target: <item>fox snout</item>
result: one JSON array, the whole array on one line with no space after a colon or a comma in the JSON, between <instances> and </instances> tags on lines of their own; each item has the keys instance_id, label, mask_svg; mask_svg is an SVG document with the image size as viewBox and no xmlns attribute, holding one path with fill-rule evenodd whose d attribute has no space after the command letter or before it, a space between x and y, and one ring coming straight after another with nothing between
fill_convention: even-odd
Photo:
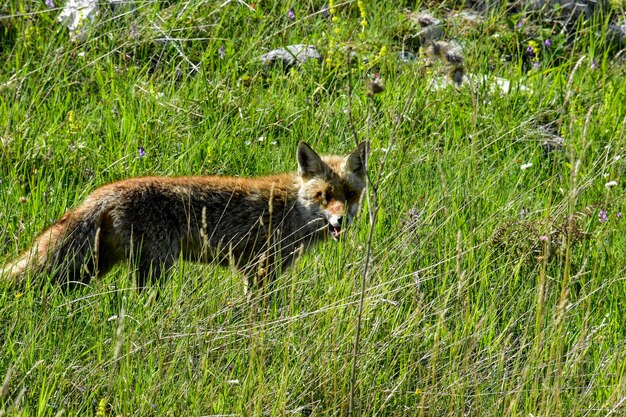
<instances>
[{"instance_id":1,"label":"fox snout","mask_svg":"<svg viewBox=\"0 0 626 417\"><path fill-rule=\"evenodd\" d=\"M344 221L345 217L343 216L331 215L328 219L328 225L331 236L334 240L338 240L344 225Z\"/></svg>"},{"instance_id":2,"label":"fox snout","mask_svg":"<svg viewBox=\"0 0 626 417\"><path fill-rule=\"evenodd\" d=\"M355 209L346 210L346 207L342 205L341 210L332 212L325 210L325 215L327 219L328 223L328 227L331 237L335 240L339 240L343 231L345 230L352 221L354 214L358 209L358 205Z\"/></svg>"}]
</instances>

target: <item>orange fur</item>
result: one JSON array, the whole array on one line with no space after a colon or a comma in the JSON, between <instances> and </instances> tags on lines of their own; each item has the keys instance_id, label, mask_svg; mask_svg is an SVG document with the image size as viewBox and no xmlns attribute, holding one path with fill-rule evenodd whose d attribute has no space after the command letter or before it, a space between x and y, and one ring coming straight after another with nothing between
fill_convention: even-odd
<instances>
[{"instance_id":1,"label":"orange fur","mask_svg":"<svg viewBox=\"0 0 626 417\"><path fill-rule=\"evenodd\" d=\"M39 235L30 249L0 271L0 276L16 280L27 272L44 273L59 283L86 282L92 277L104 274L121 261L131 259L137 267L138 286L144 286L149 278L157 278L181 256L188 260L232 264L246 275L247 285L255 285L269 278L283 267L289 266L299 253L330 236L338 238L357 211L366 180L365 161L366 143L361 144L347 158L332 156L321 158L303 141L298 147L298 173L288 173L252 178L241 178L217 176L175 177L138 177L111 183L94 190L79 207L65 213L57 222Z\"/></svg>"}]
</instances>

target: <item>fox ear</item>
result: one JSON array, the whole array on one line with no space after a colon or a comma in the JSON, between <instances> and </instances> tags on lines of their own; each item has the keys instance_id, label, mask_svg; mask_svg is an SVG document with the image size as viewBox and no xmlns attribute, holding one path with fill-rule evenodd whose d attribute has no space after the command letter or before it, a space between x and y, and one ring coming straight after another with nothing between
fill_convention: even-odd
<instances>
[{"instance_id":1,"label":"fox ear","mask_svg":"<svg viewBox=\"0 0 626 417\"><path fill-rule=\"evenodd\" d=\"M320 157L309 145L302 141L300 141L297 148L298 170L299 175L303 177L309 177L321 175L325 172L324 167L324 163Z\"/></svg>"},{"instance_id":2,"label":"fox ear","mask_svg":"<svg viewBox=\"0 0 626 417\"><path fill-rule=\"evenodd\" d=\"M361 178L365 178L367 173L366 170L366 160L368 156L369 152L369 141L363 141L357 145L357 147L346 159L345 170L356 175Z\"/></svg>"}]
</instances>

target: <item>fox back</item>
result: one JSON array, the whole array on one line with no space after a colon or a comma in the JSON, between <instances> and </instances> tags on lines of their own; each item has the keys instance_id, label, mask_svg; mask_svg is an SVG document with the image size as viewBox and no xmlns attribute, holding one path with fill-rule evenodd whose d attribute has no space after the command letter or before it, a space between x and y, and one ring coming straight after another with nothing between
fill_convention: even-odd
<instances>
[{"instance_id":1,"label":"fox back","mask_svg":"<svg viewBox=\"0 0 626 417\"><path fill-rule=\"evenodd\" d=\"M300 142L297 150L298 172L251 178L216 176L178 177L137 177L107 184L93 191L80 206L67 212L54 224L37 237L32 247L18 259L0 271L0 277L18 278L28 271L47 274L58 283L87 282L93 276L103 275L119 262L130 259L137 268L137 286L144 286L149 278L156 279L182 256L187 260L232 265L243 272L246 278L246 287L258 285L292 263L298 254L328 237L338 240L358 211L366 181L366 163L367 143L362 143L347 157L330 156L320 157L305 142Z\"/></svg>"}]
</instances>

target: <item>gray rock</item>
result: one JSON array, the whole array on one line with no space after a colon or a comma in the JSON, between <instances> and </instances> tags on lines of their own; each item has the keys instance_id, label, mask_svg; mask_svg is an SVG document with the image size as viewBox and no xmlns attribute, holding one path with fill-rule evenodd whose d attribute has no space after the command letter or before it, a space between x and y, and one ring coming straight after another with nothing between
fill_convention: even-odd
<instances>
[{"instance_id":1,"label":"gray rock","mask_svg":"<svg viewBox=\"0 0 626 417\"><path fill-rule=\"evenodd\" d=\"M440 39L444 36L443 26L443 22L427 11L421 11L423 12L410 13L408 17L411 22L416 26L418 31L411 37L418 38L421 44L423 45L430 41Z\"/></svg>"},{"instance_id":2,"label":"gray rock","mask_svg":"<svg viewBox=\"0 0 626 417\"><path fill-rule=\"evenodd\" d=\"M608 35L611 41L615 43L619 46L626 44L626 18L623 21L617 24L613 24L609 25L608 30Z\"/></svg>"},{"instance_id":3,"label":"gray rock","mask_svg":"<svg viewBox=\"0 0 626 417\"><path fill-rule=\"evenodd\" d=\"M449 20L456 24L460 25L469 26L473 27L481 24L484 20L483 16L477 13L472 10L462 10L462 11L454 13L450 15Z\"/></svg>"},{"instance_id":4,"label":"gray rock","mask_svg":"<svg viewBox=\"0 0 626 417\"><path fill-rule=\"evenodd\" d=\"M556 133L556 127L553 125L547 125L543 126L539 126L538 133L540 139L540 143L545 155L553 152L557 152L562 150L565 144L565 140L560 136Z\"/></svg>"},{"instance_id":5,"label":"gray rock","mask_svg":"<svg viewBox=\"0 0 626 417\"><path fill-rule=\"evenodd\" d=\"M595 11L605 4L607 0L523 0L522 4L532 10L542 11L544 14L570 22L575 22L579 17L583 16L587 19L591 17Z\"/></svg>"},{"instance_id":6,"label":"gray rock","mask_svg":"<svg viewBox=\"0 0 626 417\"><path fill-rule=\"evenodd\" d=\"M322 55L312 45L296 44L276 49L264 54L260 58L261 62L269 66L280 65L286 70L296 65L299 65L309 60L313 59L322 62Z\"/></svg>"},{"instance_id":7,"label":"gray rock","mask_svg":"<svg viewBox=\"0 0 626 417\"><path fill-rule=\"evenodd\" d=\"M407 51L401 51L397 53L397 59L402 62L407 63L411 63L415 61L416 61L417 57L416 56L413 52Z\"/></svg>"}]
</instances>

